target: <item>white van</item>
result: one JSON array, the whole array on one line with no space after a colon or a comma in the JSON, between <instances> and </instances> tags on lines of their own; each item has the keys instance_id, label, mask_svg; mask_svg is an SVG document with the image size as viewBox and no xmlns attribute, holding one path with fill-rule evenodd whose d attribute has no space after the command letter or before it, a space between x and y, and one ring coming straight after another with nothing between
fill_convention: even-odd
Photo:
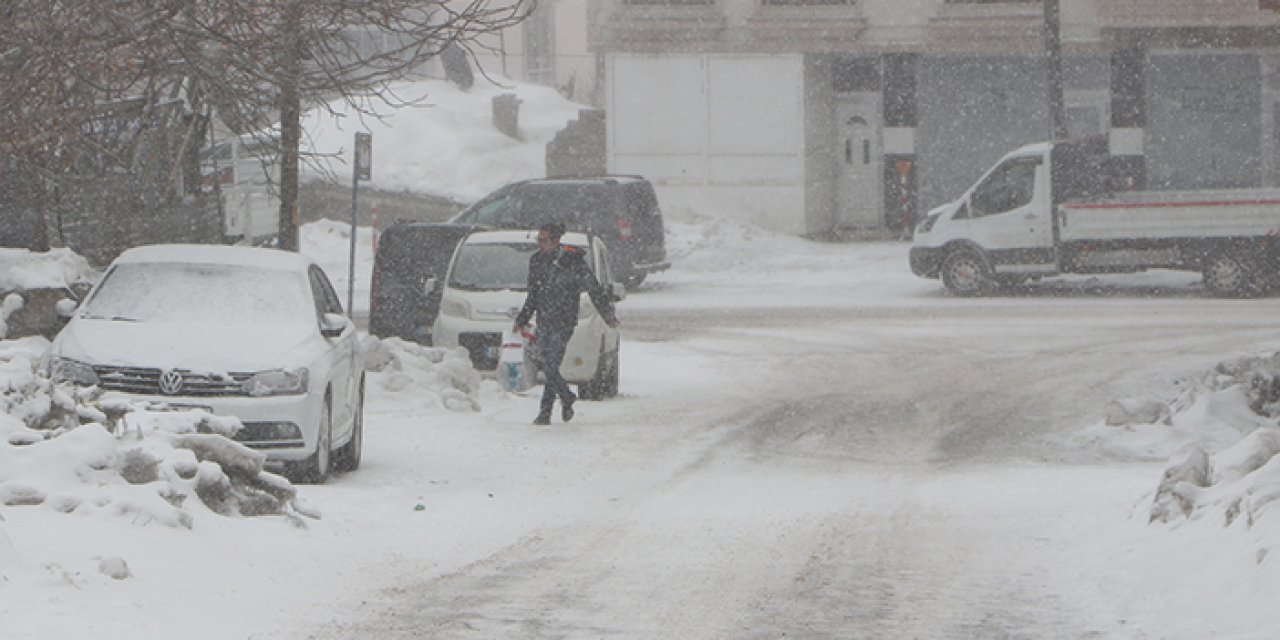
<instances>
[{"instance_id":1,"label":"white van","mask_svg":"<svg viewBox=\"0 0 1280 640\"><path fill-rule=\"evenodd\" d=\"M440 310L433 326L432 334L434 346L467 348L474 367L482 371L496 370L504 332L509 330L526 297L529 261L537 249L536 230L482 231L470 234L456 248L443 281L427 280L428 292L440 290ZM598 399L615 395L618 391L620 331L610 327L599 314L587 294L583 293L580 301L578 326L568 344L561 371L567 381L579 385L579 396L585 399ZM564 234L561 243L585 250L587 264L616 302L626 296L623 284L614 282L609 266L607 246L598 237L573 232Z\"/></svg>"}]
</instances>

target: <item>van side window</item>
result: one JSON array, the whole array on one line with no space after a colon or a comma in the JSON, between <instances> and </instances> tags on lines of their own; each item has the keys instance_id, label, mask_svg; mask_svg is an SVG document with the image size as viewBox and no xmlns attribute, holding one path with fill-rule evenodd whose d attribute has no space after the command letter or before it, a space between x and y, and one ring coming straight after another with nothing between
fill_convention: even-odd
<instances>
[{"instance_id":1,"label":"van side window","mask_svg":"<svg viewBox=\"0 0 1280 640\"><path fill-rule=\"evenodd\" d=\"M1031 202L1034 195L1036 170L1041 165L1041 159L1036 157L1010 158L998 167L974 190L970 200L972 217L976 217L1004 213L1025 206Z\"/></svg>"},{"instance_id":2,"label":"van side window","mask_svg":"<svg viewBox=\"0 0 1280 640\"><path fill-rule=\"evenodd\" d=\"M517 223L521 206L520 200L509 195L502 195L488 202L479 204L469 217L468 222L474 224L497 226L509 226Z\"/></svg>"}]
</instances>

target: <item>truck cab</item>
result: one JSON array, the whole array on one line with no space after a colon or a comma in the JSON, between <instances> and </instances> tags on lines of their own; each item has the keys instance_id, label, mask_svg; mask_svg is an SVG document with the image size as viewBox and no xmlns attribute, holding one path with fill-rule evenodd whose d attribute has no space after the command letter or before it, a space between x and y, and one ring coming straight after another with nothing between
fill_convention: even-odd
<instances>
[{"instance_id":1,"label":"truck cab","mask_svg":"<svg viewBox=\"0 0 1280 640\"><path fill-rule=\"evenodd\" d=\"M1005 156L957 199L933 210L917 227L909 261L914 273L923 277L941 277L949 289L965 291L979 287L979 274L989 273L998 279L1021 280L1033 274L1053 275L1058 272L1054 247L1053 206L1051 197L1050 144L1042 143L1021 148Z\"/></svg>"}]
</instances>

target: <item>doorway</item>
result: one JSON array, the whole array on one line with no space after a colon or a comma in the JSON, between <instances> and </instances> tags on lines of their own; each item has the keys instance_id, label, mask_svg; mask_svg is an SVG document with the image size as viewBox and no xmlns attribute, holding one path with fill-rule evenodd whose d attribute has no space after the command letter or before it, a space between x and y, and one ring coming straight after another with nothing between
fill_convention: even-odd
<instances>
[{"instance_id":1,"label":"doorway","mask_svg":"<svg viewBox=\"0 0 1280 640\"><path fill-rule=\"evenodd\" d=\"M836 222L838 227L851 228L883 227L883 157L880 135L880 94L872 92L841 93L837 98L836 121L839 138L836 146L837 182Z\"/></svg>"}]
</instances>

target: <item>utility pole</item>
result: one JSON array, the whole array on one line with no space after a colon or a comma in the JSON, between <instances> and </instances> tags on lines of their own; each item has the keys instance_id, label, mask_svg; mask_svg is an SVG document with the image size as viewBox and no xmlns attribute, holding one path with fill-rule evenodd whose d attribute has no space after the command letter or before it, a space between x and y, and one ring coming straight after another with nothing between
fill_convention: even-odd
<instances>
[{"instance_id":1,"label":"utility pole","mask_svg":"<svg viewBox=\"0 0 1280 640\"><path fill-rule=\"evenodd\" d=\"M300 0L286 0L282 17L284 48L280 73L280 164L279 249L298 252L300 243L299 239L297 213L299 189L299 169L301 129L302 33L303 4Z\"/></svg>"},{"instance_id":2,"label":"utility pole","mask_svg":"<svg viewBox=\"0 0 1280 640\"><path fill-rule=\"evenodd\" d=\"M1066 126L1062 72L1061 27L1059 0L1044 0L1044 35L1046 55L1048 67L1048 100L1051 138L1055 140L1066 138L1068 134Z\"/></svg>"}]
</instances>

